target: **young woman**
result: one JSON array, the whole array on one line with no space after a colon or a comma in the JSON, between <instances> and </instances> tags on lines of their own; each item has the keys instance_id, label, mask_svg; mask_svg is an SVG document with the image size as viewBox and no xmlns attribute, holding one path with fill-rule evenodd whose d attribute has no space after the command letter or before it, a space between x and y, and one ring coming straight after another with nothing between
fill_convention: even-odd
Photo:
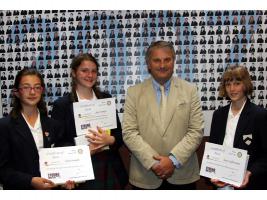
<instances>
[{"instance_id":1,"label":"young woman","mask_svg":"<svg viewBox=\"0 0 267 200\"><path fill-rule=\"evenodd\" d=\"M12 104L13 108L10 113L9 116L0 120L0 181L3 185L3 189L51 189L57 186L51 181L40 177L39 160L38 150L42 148L49 148L58 144L57 142L61 132L60 124L54 120L47 117L47 111L45 103L43 100L43 94L45 85L41 75L35 69L24 69L17 74L14 85L14 95ZM74 184L69 182L67 188L72 188Z\"/></svg>"},{"instance_id":2,"label":"young woman","mask_svg":"<svg viewBox=\"0 0 267 200\"><path fill-rule=\"evenodd\" d=\"M92 162L95 176L95 180L89 181L79 185L78 189L123 189L128 182L128 178L118 151L119 148L123 143L121 132L121 125L117 114L117 128L111 130L111 135L107 134L107 131L100 128L98 128L98 132L94 131L89 132L88 140L90 141L90 146L92 158ZM83 54L73 58L71 65L72 72L71 72L73 84L71 93L68 95L60 98L54 102L52 113L52 117L60 121L64 126L64 143L68 143L70 145L74 145L74 139L77 135L76 134L73 110L73 102L90 101L97 99L108 98L112 97L109 94L103 93L96 87L97 77L99 65L94 57L88 54Z\"/></svg>"},{"instance_id":3,"label":"young woman","mask_svg":"<svg viewBox=\"0 0 267 200\"><path fill-rule=\"evenodd\" d=\"M229 67L224 74L221 83L219 92L220 96L229 98L232 102L230 104L219 109L214 112L211 127L210 137L209 141L213 143L220 144L226 146L247 150L249 155L249 160L247 170L242 184L238 189L244 188L247 189L267 189L265 178L267 174L267 138L266 129L267 119L266 110L263 109L250 102L248 96L252 94L253 88L249 73L245 67L237 66L239 67ZM217 187L229 187L226 183L213 179L210 181Z\"/></svg>"}]
</instances>

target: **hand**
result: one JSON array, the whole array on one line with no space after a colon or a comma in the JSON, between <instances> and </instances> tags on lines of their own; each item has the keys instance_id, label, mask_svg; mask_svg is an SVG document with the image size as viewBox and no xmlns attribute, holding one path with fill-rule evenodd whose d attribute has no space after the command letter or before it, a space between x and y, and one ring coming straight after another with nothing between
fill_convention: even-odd
<instances>
[{"instance_id":1,"label":"hand","mask_svg":"<svg viewBox=\"0 0 267 200\"><path fill-rule=\"evenodd\" d=\"M153 156L153 158L159 162L153 165L151 169L160 179L167 179L172 176L173 173L175 168L172 161L171 161L169 157L165 156Z\"/></svg>"},{"instance_id":2,"label":"hand","mask_svg":"<svg viewBox=\"0 0 267 200\"><path fill-rule=\"evenodd\" d=\"M91 129L89 130L89 134L86 135L86 137L90 143L91 144L98 146L108 146L114 144L115 140L114 136L109 135L107 132L99 127L97 127L97 131L95 131Z\"/></svg>"},{"instance_id":3,"label":"hand","mask_svg":"<svg viewBox=\"0 0 267 200\"><path fill-rule=\"evenodd\" d=\"M239 187L235 186L233 187L240 189L242 189L246 187L249 182L249 179L251 175L251 172L247 170L242 183Z\"/></svg>"},{"instance_id":4,"label":"hand","mask_svg":"<svg viewBox=\"0 0 267 200\"><path fill-rule=\"evenodd\" d=\"M220 181L217 179L210 179L211 183L212 183L217 187L223 187L229 184L226 183L221 181Z\"/></svg>"},{"instance_id":5,"label":"hand","mask_svg":"<svg viewBox=\"0 0 267 200\"><path fill-rule=\"evenodd\" d=\"M74 189L75 187L75 181L67 180L69 181L65 181L67 182L63 185L61 186L64 188L68 190Z\"/></svg>"},{"instance_id":6,"label":"hand","mask_svg":"<svg viewBox=\"0 0 267 200\"><path fill-rule=\"evenodd\" d=\"M103 146L104 145L98 145L90 143L89 146L89 150L91 155L93 155L101 151Z\"/></svg>"},{"instance_id":7,"label":"hand","mask_svg":"<svg viewBox=\"0 0 267 200\"><path fill-rule=\"evenodd\" d=\"M42 190L46 190L51 189L57 186L51 181L47 179L39 177L33 177L31 181L31 184L34 189Z\"/></svg>"}]
</instances>

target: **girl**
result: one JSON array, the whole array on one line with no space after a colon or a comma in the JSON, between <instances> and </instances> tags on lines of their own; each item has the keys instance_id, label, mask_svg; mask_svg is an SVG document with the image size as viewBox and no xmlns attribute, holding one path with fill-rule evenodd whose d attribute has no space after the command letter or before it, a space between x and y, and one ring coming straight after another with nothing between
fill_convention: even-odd
<instances>
[{"instance_id":1,"label":"girl","mask_svg":"<svg viewBox=\"0 0 267 200\"><path fill-rule=\"evenodd\" d=\"M47 111L45 103L43 100L43 94L45 85L42 77L35 69L24 69L16 75L14 86L14 95L12 104L13 108L10 113L9 116L0 120L0 181L3 185L3 189L51 189L56 186L52 181L40 177L39 160L38 150L42 148L49 148L58 144L57 142L61 132L61 128L59 123L47 117ZM66 182L65 187L69 189L73 188L74 183L71 181Z\"/></svg>"},{"instance_id":2,"label":"girl","mask_svg":"<svg viewBox=\"0 0 267 200\"><path fill-rule=\"evenodd\" d=\"M96 131L90 131L88 135L88 139L90 142L90 147L92 158L92 162L95 176L95 180L88 181L82 184L80 184L78 189L123 189L128 182L128 178L118 151L119 147L123 144L121 132L121 124L117 115L117 128L111 130L111 135L107 134L107 131L100 128ZM52 118L59 120L64 126L64 143L66 142L70 145L74 145L74 138L78 135L76 134L73 110L73 102L90 101L97 99L112 97L109 94L103 93L96 87L98 70L99 65L94 57L88 54L83 54L73 58L71 65L72 73L71 71L73 85L72 86L72 90L70 94L60 98L54 102L52 113Z\"/></svg>"},{"instance_id":3,"label":"girl","mask_svg":"<svg viewBox=\"0 0 267 200\"><path fill-rule=\"evenodd\" d=\"M226 146L247 150L250 157L249 158L247 170L242 184L238 189L244 188L249 189L267 189L265 178L267 174L266 165L267 167L267 162L266 158L267 152L266 120L267 120L266 110L263 109L257 106L249 100L248 96L252 94L253 87L249 73L245 67L237 66L239 67L229 67L224 74L222 80L219 93L221 97L226 97L230 99L230 104L219 109L214 112L211 127L210 137L209 141L213 143L220 144ZM215 186L220 188L225 187L229 188L229 185L216 179L211 179L211 181ZM236 186L230 186L233 189Z\"/></svg>"}]
</instances>

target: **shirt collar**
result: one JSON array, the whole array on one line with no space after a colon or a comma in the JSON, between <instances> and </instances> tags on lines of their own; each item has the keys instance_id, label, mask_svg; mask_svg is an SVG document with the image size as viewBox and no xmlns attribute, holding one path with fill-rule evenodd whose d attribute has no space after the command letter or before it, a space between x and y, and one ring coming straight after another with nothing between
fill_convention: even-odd
<instances>
[{"instance_id":1,"label":"shirt collar","mask_svg":"<svg viewBox=\"0 0 267 200\"><path fill-rule=\"evenodd\" d=\"M153 87L156 91L160 91L160 85L153 77L152 80ZM165 91L169 91L171 83L172 78L170 78L164 85Z\"/></svg>"},{"instance_id":2,"label":"shirt collar","mask_svg":"<svg viewBox=\"0 0 267 200\"><path fill-rule=\"evenodd\" d=\"M234 117L239 117L240 116L243 109L245 105L247 100L245 100L241 108L238 113L234 116L234 115L231 108L232 107L232 103L230 104L229 115L229 116L233 118Z\"/></svg>"}]
</instances>

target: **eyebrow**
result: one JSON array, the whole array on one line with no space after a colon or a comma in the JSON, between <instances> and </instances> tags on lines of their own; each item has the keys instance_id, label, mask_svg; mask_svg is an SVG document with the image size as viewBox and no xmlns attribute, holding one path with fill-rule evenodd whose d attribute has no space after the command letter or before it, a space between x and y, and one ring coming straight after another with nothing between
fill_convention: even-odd
<instances>
[{"instance_id":1,"label":"eyebrow","mask_svg":"<svg viewBox=\"0 0 267 200\"><path fill-rule=\"evenodd\" d=\"M23 83L20 85L25 86L31 86L31 84L29 83ZM33 85L35 86L41 86L41 83L37 83L35 84Z\"/></svg>"}]
</instances>

